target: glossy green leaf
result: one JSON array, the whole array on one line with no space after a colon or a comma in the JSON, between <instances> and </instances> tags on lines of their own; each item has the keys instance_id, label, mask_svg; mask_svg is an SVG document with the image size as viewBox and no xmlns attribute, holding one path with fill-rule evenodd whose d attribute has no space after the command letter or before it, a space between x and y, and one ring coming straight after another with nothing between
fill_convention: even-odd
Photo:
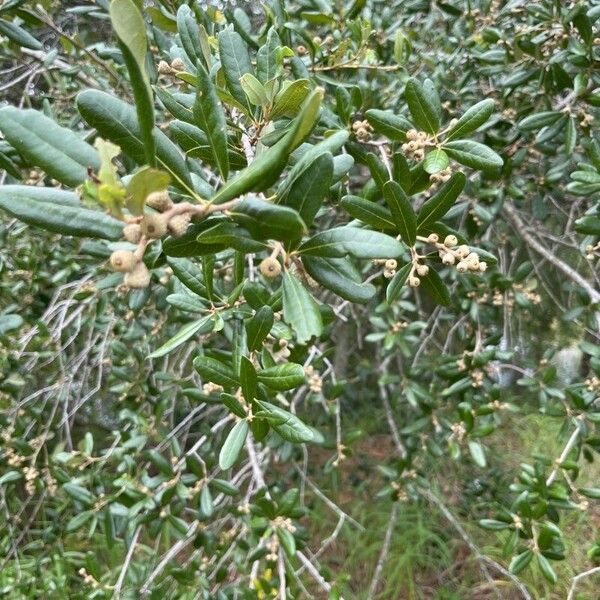
<instances>
[{"instance_id":1,"label":"glossy green leaf","mask_svg":"<svg viewBox=\"0 0 600 600\"><path fill-rule=\"evenodd\" d=\"M394 238L385 234L356 227L345 227L339 227L318 233L303 244L299 250L302 254L326 257L341 257L348 254L357 258L371 259L382 258L396 258L403 252L403 246Z\"/></svg>"},{"instance_id":2,"label":"glossy green leaf","mask_svg":"<svg viewBox=\"0 0 600 600\"><path fill-rule=\"evenodd\" d=\"M300 238L307 229L299 214L291 208L271 203L255 197L246 197L229 212L232 219L251 232L253 236L259 239L267 239L286 240Z\"/></svg>"},{"instance_id":3,"label":"glossy green leaf","mask_svg":"<svg viewBox=\"0 0 600 600\"><path fill-rule=\"evenodd\" d=\"M449 131L446 137L446 141L450 141L461 137L475 131L489 119L494 110L495 103L493 99L489 98L477 103L466 111Z\"/></svg>"},{"instance_id":4,"label":"glossy green leaf","mask_svg":"<svg viewBox=\"0 0 600 600\"><path fill-rule=\"evenodd\" d=\"M419 211L417 218L417 222L419 231L431 225L443 217L452 207L465 186L466 178L462 172L456 172L451 177L435 194L424 203Z\"/></svg>"},{"instance_id":5,"label":"glossy green leaf","mask_svg":"<svg viewBox=\"0 0 600 600\"><path fill-rule=\"evenodd\" d=\"M426 172L430 174L435 174L447 168L449 164L449 159L446 153L440 149L436 149L428 152L423 162L423 167Z\"/></svg>"},{"instance_id":6,"label":"glossy green leaf","mask_svg":"<svg viewBox=\"0 0 600 600\"><path fill-rule=\"evenodd\" d=\"M141 12L133 0L111 0L109 11L112 26L119 40L124 60L128 70L133 91L140 133L140 137L144 147L146 162L151 166L155 165L156 140L153 134L154 124L154 109L153 94L145 65L146 56L148 49L145 23Z\"/></svg>"},{"instance_id":7,"label":"glossy green leaf","mask_svg":"<svg viewBox=\"0 0 600 600\"><path fill-rule=\"evenodd\" d=\"M285 199L285 204L298 212L303 221L307 226L311 225L332 183L334 162L331 153L325 152L316 158L293 182Z\"/></svg>"},{"instance_id":8,"label":"glossy green leaf","mask_svg":"<svg viewBox=\"0 0 600 600\"><path fill-rule=\"evenodd\" d=\"M43 49L42 43L34 37L26 30L13 22L4 19L0 19L0 34L4 35L10 40L20 46L26 48L36 51L39 51Z\"/></svg>"},{"instance_id":9,"label":"glossy green leaf","mask_svg":"<svg viewBox=\"0 0 600 600\"><path fill-rule=\"evenodd\" d=\"M234 426L229 433L219 453L219 466L221 470L226 470L232 467L236 462L245 442L248 432L248 422L245 420L239 420Z\"/></svg>"},{"instance_id":10,"label":"glossy green leaf","mask_svg":"<svg viewBox=\"0 0 600 600\"><path fill-rule=\"evenodd\" d=\"M314 432L309 428L295 415L280 407L264 401L259 401L256 402L262 409L259 414L266 417L275 431L284 439L293 443L302 443L309 442L314 440Z\"/></svg>"},{"instance_id":11,"label":"glossy green leaf","mask_svg":"<svg viewBox=\"0 0 600 600\"><path fill-rule=\"evenodd\" d=\"M273 390L282 391L290 390L304 384L306 380L304 369L301 365L293 363L287 363L267 368L258 372L258 381Z\"/></svg>"},{"instance_id":12,"label":"glossy green leaf","mask_svg":"<svg viewBox=\"0 0 600 600\"><path fill-rule=\"evenodd\" d=\"M376 229L387 230L393 230L396 226L389 209L374 202L361 197L349 195L342 198L341 205L351 216Z\"/></svg>"},{"instance_id":13,"label":"glossy green leaf","mask_svg":"<svg viewBox=\"0 0 600 600\"><path fill-rule=\"evenodd\" d=\"M449 156L465 166L480 170L487 170L503 167L503 160L498 154L488 147L478 142L467 140L456 140L444 144L443 148Z\"/></svg>"},{"instance_id":14,"label":"glossy green leaf","mask_svg":"<svg viewBox=\"0 0 600 600\"><path fill-rule=\"evenodd\" d=\"M536 558L540 571L545 579L554 585L557 581L557 576L548 559L544 555L540 553L536 553Z\"/></svg>"},{"instance_id":15,"label":"glossy green leaf","mask_svg":"<svg viewBox=\"0 0 600 600\"><path fill-rule=\"evenodd\" d=\"M413 128L412 124L405 118L395 114L390 110L368 109L365 114L367 120L376 132L386 137L392 141L405 141L407 131Z\"/></svg>"},{"instance_id":16,"label":"glossy green leaf","mask_svg":"<svg viewBox=\"0 0 600 600\"><path fill-rule=\"evenodd\" d=\"M509 568L510 572L517 576L521 572L530 564L532 559L534 555L532 550L528 549L523 552L513 557L510 563Z\"/></svg>"},{"instance_id":17,"label":"glossy green leaf","mask_svg":"<svg viewBox=\"0 0 600 600\"><path fill-rule=\"evenodd\" d=\"M439 130L440 124L440 113L437 102L437 98L430 87L422 84L416 79L409 79L406 85L405 92L406 99L413 121L418 128L430 134L435 134Z\"/></svg>"},{"instance_id":18,"label":"glossy green leaf","mask_svg":"<svg viewBox=\"0 0 600 600\"><path fill-rule=\"evenodd\" d=\"M362 282L359 270L346 258L326 258L315 256L302 256L302 262L306 270L312 278L324 287L332 291L343 298L352 302L363 303L367 302L376 294L376 289L373 285Z\"/></svg>"},{"instance_id":19,"label":"glossy green leaf","mask_svg":"<svg viewBox=\"0 0 600 600\"><path fill-rule=\"evenodd\" d=\"M100 159L97 151L74 132L60 125L42 113L31 109L22 110L11 106L5 106L0 111L0 130L8 142L24 157L32 164L41 168L49 175L62 183L75 188L87 178L87 167L97 170L100 166Z\"/></svg>"},{"instance_id":20,"label":"glossy green leaf","mask_svg":"<svg viewBox=\"0 0 600 600\"><path fill-rule=\"evenodd\" d=\"M205 356L197 356L193 362L193 366L203 379L222 386L226 388L235 388L239 387L239 382L231 368L218 360Z\"/></svg>"},{"instance_id":21,"label":"glossy green leaf","mask_svg":"<svg viewBox=\"0 0 600 600\"><path fill-rule=\"evenodd\" d=\"M412 264L410 262L399 269L389 283L386 289L386 303L391 304L399 297L403 287L404 286L412 268Z\"/></svg>"},{"instance_id":22,"label":"glossy green leaf","mask_svg":"<svg viewBox=\"0 0 600 600\"><path fill-rule=\"evenodd\" d=\"M227 149L227 129L224 111L217 96L216 91L209 75L202 65L197 63L197 91L196 98L193 108L193 114L197 124L205 133L216 164L223 180L227 179L229 175L229 165Z\"/></svg>"},{"instance_id":23,"label":"glossy green leaf","mask_svg":"<svg viewBox=\"0 0 600 600\"><path fill-rule=\"evenodd\" d=\"M400 185L393 181L388 181L383 187L384 198L389 208L399 233L403 241L409 246L413 246L416 240L417 223L415 214L409 199Z\"/></svg>"},{"instance_id":24,"label":"glossy green leaf","mask_svg":"<svg viewBox=\"0 0 600 600\"><path fill-rule=\"evenodd\" d=\"M294 330L297 339L300 344L308 342L311 338L321 336L323 325L319 308L317 303L298 279L290 273L286 272L283 277L283 317L285 322Z\"/></svg>"},{"instance_id":25,"label":"glossy green leaf","mask_svg":"<svg viewBox=\"0 0 600 600\"><path fill-rule=\"evenodd\" d=\"M447 306L451 304L451 298L447 287L438 274L432 267L430 269L427 275L421 278L421 285L424 289L434 300L438 305Z\"/></svg>"},{"instance_id":26,"label":"glossy green leaf","mask_svg":"<svg viewBox=\"0 0 600 600\"><path fill-rule=\"evenodd\" d=\"M246 321L247 342L249 351L256 351L260 350L264 341L270 332L274 322L274 314L272 308L265 305L258 309L254 315Z\"/></svg>"},{"instance_id":27,"label":"glossy green leaf","mask_svg":"<svg viewBox=\"0 0 600 600\"><path fill-rule=\"evenodd\" d=\"M177 30L183 47L188 58L192 64L197 65L199 61L205 66L207 66L205 62L204 55L201 44L201 36L200 29L197 23L194 15L190 7L186 4L182 4L177 11Z\"/></svg>"},{"instance_id":28,"label":"glossy green leaf","mask_svg":"<svg viewBox=\"0 0 600 600\"><path fill-rule=\"evenodd\" d=\"M52 232L79 237L88 237L112 240L121 239L124 223L112 217L101 211L86 208L79 203L76 194L57 190L50 188L14 185L0 186L0 209L5 211L12 216L26 223Z\"/></svg>"},{"instance_id":29,"label":"glossy green leaf","mask_svg":"<svg viewBox=\"0 0 600 600\"><path fill-rule=\"evenodd\" d=\"M168 354L181 345L192 338L193 336L207 333L213 330L214 326L214 319L211 314L196 321L189 323L181 328L177 334L171 338L164 344L147 356L147 358L158 358Z\"/></svg>"},{"instance_id":30,"label":"glossy green leaf","mask_svg":"<svg viewBox=\"0 0 600 600\"><path fill-rule=\"evenodd\" d=\"M269 114L270 120L276 120L285 117L292 118L297 114L310 91L310 82L305 79L298 79L283 87L275 97L272 109Z\"/></svg>"},{"instance_id":31,"label":"glossy green leaf","mask_svg":"<svg viewBox=\"0 0 600 600\"><path fill-rule=\"evenodd\" d=\"M231 28L227 28L220 33L218 37L219 54L227 86L230 92L235 99L242 104L251 108L240 81L243 75L247 73L253 73L253 70L247 47L240 34Z\"/></svg>"}]
</instances>

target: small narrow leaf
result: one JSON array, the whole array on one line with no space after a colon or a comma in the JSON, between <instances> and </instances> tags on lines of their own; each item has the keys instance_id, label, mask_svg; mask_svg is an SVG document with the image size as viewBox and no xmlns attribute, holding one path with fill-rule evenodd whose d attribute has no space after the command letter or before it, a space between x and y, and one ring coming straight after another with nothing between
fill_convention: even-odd
<instances>
[{"instance_id":1,"label":"small narrow leaf","mask_svg":"<svg viewBox=\"0 0 600 600\"><path fill-rule=\"evenodd\" d=\"M383 187L384 198L390 210L395 222L397 229L403 241L409 246L413 246L416 240L417 223L414 211L406 194L400 185L393 181L388 181Z\"/></svg>"},{"instance_id":2,"label":"small narrow leaf","mask_svg":"<svg viewBox=\"0 0 600 600\"><path fill-rule=\"evenodd\" d=\"M219 454L219 466L222 470L226 470L232 467L237 460L240 452L244 445L248 432L248 422L245 420L241 420L237 422L228 435L223 445Z\"/></svg>"}]
</instances>

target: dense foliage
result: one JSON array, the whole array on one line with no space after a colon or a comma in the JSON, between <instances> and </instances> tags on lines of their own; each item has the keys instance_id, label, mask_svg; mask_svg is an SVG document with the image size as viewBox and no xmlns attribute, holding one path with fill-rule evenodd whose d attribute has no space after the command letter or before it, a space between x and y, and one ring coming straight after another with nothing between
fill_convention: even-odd
<instances>
[{"instance_id":1,"label":"dense foliage","mask_svg":"<svg viewBox=\"0 0 600 600\"><path fill-rule=\"evenodd\" d=\"M600 424L600 145L593 135L600 104L600 4L588 1L267 0L262 4L116 0L77 4L8 0L1 6L0 211L0 596L11 598L490 598L590 598L600 573L598 524ZM473 565L470 590L433 585L434 592L393 580L390 573L409 550L393 543L403 516L420 509L444 522L443 545L460 544ZM341 539L354 529L375 546L372 569L353 572L331 557ZM514 432L533 417L547 437L514 450ZM358 499L386 511L383 526L357 519ZM436 541L426 544L430 571L436 570ZM323 510L333 514L332 530L318 526ZM362 455L370 457L366 474L359 469Z\"/></svg>"}]
</instances>

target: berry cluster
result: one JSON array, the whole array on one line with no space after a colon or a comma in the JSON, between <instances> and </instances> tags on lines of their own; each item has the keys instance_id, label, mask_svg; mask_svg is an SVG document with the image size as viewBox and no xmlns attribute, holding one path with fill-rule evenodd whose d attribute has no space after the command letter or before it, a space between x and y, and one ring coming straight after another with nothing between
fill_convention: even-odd
<instances>
[{"instance_id":1,"label":"berry cluster","mask_svg":"<svg viewBox=\"0 0 600 600\"><path fill-rule=\"evenodd\" d=\"M446 182L450 179L451 175L451 169L449 166L444 169L438 172L431 174L429 180L435 185Z\"/></svg>"},{"instance_id":2,"label":"berry cluster","mask_svg":"<svg viewBox=\"0 0 600 600\"><path fill-rule=\"evenodd\" d=\"M594 245L590 244L587 245L585 249L586 255L586 259L591 260L592 260L597 257L596 256L596 252L600 251L600 242L598 242Z\"/></svg>"},{"instance_id":3,"label":"berry cluster","mask_svg":"<svg viewBox=\"0 0 600 600\"><path fill-rule=\"evenodd\" d=\"M447 266L456 265L456 268L459 273L466 273L467 271L476 272L485 272L487 269L487 262L479 260L477 253L471 251L468 245L459 245L456 236L452 235L447 235L444 239L443 243L439 243L439 236L434 233L425 238L418 238L422 241L426 241L436 247L439 256L443 264Z\"/></svg>"},{"instance_id":4,"label":"berry cluster","mask_svg":"<svg viewBox=\"0 0 600 600\"><path fill-rule=\"evenodd\" d=\"M425 155L425 149L429 146L435 145L432 139L426 132L411 129L406 132L407 142L402 145L401 149L407 156L412 158L416 161L419 162L423 160Z\"/></svg>"},{"instance_id":5,"label":"berry cluster","mask_svg":"<svg viewBox=\"0 0 600 600\"><path fill-rule=\"evenodd\" d=\"M372 135L373 129L369 122L366 120L358 120L353 122L352 129L356 136L358 140L362 142L366 142L370 140Z\"/></svg>"}]
</instances>

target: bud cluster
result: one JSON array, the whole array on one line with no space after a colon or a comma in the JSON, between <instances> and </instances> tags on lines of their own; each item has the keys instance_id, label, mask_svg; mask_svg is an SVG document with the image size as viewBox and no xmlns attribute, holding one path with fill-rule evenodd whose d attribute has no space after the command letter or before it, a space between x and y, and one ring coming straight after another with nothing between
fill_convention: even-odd
<instances>
[{"instance_id":1,"label":"bud cluster","mask_svg":"<svg viewBox=\"0 0 600 600\"><path fill-rule=\"evenodd\" d=\"M597 257L596 256L596 252L600 251L600 241L595 244L596 245L588 244L585 249L586 255L586 259L591 260L592 260Z\"/></svg>"},{"instance_id":2,"label":"bud cluster","mask_svg":"<svg viewBox=\"0 0 600 600\"><path fill-rule=\"evenodd\" d=\"M408 141L401 146L402 151L409 157L414 159L415 161L419 162L423 160L425 156L425 148L434 145L433 139L425 132L414 129L411 129L406 132L406 136Z\"/></svg>"},{"instance_id":3,"label":"bud cluster","mask_svg":"<svg viewBox=\"0 0 600 600\"><path fill-rule=\"evenodd\" d=\"M173 75L179 72L185 71L185 65L184 61L180 58L175 58L170 64L163 60L159 61L157 66L157 70L160 75Z\"/></svg>"},{"instance_id":4,"label":"bud cluster","mask_svg":"<svg viewBox=\"0 0 600 600\"><path fill-rule=\"evenodd\" d=\"M470 247L464 244L459 246L456 236L452 235L448 235L444 238L443 243L440 243L438 234L433 233L426 238L422 238L421 241L426 241L436 247L439 256L443 264L447 266L455 265L458 273L466 273L467 271L476 272L485 272L488 264L484 261L480 261L479 257L476 252L471 252Z\"/></svg>"},{"instance_id":5,"label":"bud cluster","mask_svg":"<svg viewBox=\"0 0 600 600\"><path fill-rule=\"evenodd\" d=\"M435 185L446 182L450 179L451 175L451 167L449 166L444 169L436 173L431 174L429 180Z\"/></svg>"},{"instance_id":6,"label":"bud cluster","mask_svg":"<svg viewBox=\"0 0 600 600\"><path fill-rule=\"evenodd\" d=\"M372 135L373 129L369 122L366 120L362 121L358 120L353 122L352 128L358 140L362 142L366 142L370 140Z\"/></svg>"},{"instance_id":7,"label":"bud cluster","mask_svg":"<svg viewBox=\"0 0 600 600\"><path fill-rule=\"evenodd\" d=\"M323 384L320 374L316 371L312 365L307 365L304 369L305 373L308 378L308 385L311 392L316 393L321 393Z\"/></svg>"}]
</instances>

